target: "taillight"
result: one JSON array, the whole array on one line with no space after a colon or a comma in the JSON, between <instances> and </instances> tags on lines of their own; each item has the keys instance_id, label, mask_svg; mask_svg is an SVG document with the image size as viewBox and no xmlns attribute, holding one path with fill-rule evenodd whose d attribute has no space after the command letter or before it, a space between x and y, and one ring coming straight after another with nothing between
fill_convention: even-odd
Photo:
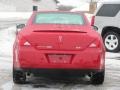
<instances>
[{"instance_id":1,"label":"taillight","mask_svg":"<svg viewBox=\"0 0 120 90\"><path fill-rule=\"evenodd\" d=\"M93 43L88 46L91 48L96 48L97 47L96 43Z\"/></svg>"},{"instance_id":2,"label":"taillight","mask_svg":"<svg viewBox=\"0 0 120 90\"><path fill-rule=\"evenodd\" d=\"M90 44L89 47L92 48L99 48L100 46L100 42L97 40L96 40Z\"/></svg>"},{"instance_id":3,"label":"taillight","mask_svg":"<svg viewBox=\"0 0 120 90\"><path fill-rule=\"evenodd\" d=\"M95 18L95 16L92 16L91 22L91 26L94 26Z\"/></svg>"},{"instance_id":4,"label":"taillight","mask_svg":"<svg viewBox=\"0 0 120 90\"><path fill-rule=\"evenodd\" d=\"M28 42L30 41L28 41L24 38L23 37L19 39L19 45L22 46L30 46L32 45Z\"/></svg>"},{"instance_id":5,"label":"taillight","mask_svg":"<svg viewBox=\"0 0 120 90\"><path fill-rule=\"evenodd\" d=\"M30 46L31 45L28 41L24 42L23 46L24 45L25 46Z\"/></svg>"}]
</instances>

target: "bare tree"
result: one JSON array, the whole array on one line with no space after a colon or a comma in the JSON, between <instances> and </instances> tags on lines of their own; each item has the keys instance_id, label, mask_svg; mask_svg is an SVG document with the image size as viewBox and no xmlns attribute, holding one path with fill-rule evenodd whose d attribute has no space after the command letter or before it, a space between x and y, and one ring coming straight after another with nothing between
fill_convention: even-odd
<instances>
[{"instance_id":1,"label":"bare tree","mask_svg":"<svg viewBox=\"0 0 120 90\"><path fill-rule=\"evenodd\" d=\"M94 13L97 7L97 3L101 0L90 0L89 11L89 13L92 13L90 14Z\"/></svg>"}]
</instances>

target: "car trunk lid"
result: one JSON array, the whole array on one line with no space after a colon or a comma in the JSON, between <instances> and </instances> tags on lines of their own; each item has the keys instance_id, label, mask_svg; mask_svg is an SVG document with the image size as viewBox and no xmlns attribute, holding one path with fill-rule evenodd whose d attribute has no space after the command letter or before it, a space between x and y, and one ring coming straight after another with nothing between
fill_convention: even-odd
<instances>
[{"instance_id":1,"label":"car trunk lid","mask_svg":"<svg viewBox=\"0 0 120 90\"><path fill-rule=\"evenodd\" d=\"M33 45L34 45L35 48L41 50L41 49L48 50L46 49L55 50L80 50L86 48L93 40L92 36L90 36L88 32L90 31L86 28L88 27L83 26L79 26L79 27L75 25L73 26L60 26L62 25L58 26L59 25L55 26L44 26L44 24L41 28L39 25L39 27L37 26L31 29L34 29L29 33L31 34L26 36L26 37L29 42Z\"/></svg>"}]
</instances>

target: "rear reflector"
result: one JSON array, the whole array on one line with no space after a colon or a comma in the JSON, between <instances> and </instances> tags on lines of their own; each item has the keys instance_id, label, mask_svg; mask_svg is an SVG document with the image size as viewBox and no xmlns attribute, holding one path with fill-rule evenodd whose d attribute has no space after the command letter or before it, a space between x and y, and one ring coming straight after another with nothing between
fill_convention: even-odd
<instances>
[{"instance_id":1,"label":"rear reflector","mask_svg":"<svg viewBox=\"0 0 120 90\"><path fill-rule=\"evenodd\" d=\"M27 40L24 44L24 46L30 46L31 45Z\"/></svg>"},{"instance_id":2,"label":"rear reflector","mask_svg":"<svg viewBox=\"0 0 120 90\"><path fill-rule=\"evenodd\" d=\"M93 43L88 47L92 48L96 48L98 46L94 43Z\"/></svg>"}]
</instances>

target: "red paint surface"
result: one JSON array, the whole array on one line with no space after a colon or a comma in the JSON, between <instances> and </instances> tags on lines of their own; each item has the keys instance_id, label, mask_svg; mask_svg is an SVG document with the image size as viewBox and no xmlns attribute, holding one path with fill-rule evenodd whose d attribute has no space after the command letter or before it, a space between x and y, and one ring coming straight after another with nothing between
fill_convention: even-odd
<instances>
[{"instance_id":1,"label":"red paint surface","mask_svg":"<svg viewBox=\"0 0 120 90\"><path fill-rule=\"evenodd\" d=\"M102 40L99 34L94 30L92 28L88 22L86 16L84 16L86 23L85 25L62 25L56 24L58 25L52 24L47 24L37 25L32 23L33 20L36 13L33 13L32 17L31 17L26 26L26 27L21 30L17 36L14 44L13 57L14 63L14 67L19 68L42 68L69 69L100 69L104 68L105 52L104 46L103 45ZM24 44L26 41L30 43L32 45L28 46L24 46ZM96 47L91 47L89 46L93 43L96 44Z\"/></svg>"}]
</instances>

